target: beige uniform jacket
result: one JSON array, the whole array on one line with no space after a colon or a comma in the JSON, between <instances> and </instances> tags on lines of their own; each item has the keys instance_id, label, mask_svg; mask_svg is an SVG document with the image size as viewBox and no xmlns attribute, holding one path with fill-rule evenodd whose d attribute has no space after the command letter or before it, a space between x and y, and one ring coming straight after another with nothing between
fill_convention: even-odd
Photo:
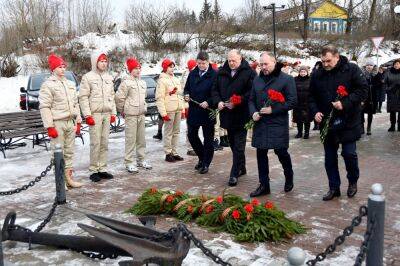
<instances>
[{"instance_id":1,"label":"beige uniform jacket","mask_svg":"<svg viewBox=\"0 0 400 266\"><path fill-rule=\"evenodd\" d=\"M177 77L173 76L163 73L161 73L158 82L156 90L156 104L159 112L161 116L165 116L169 113L177 112L181 112L184 107L184 103L182 95L183 93L183 89L180 81ZM177 88L177 92L173 94L169 95L169 93L175 88Z\"/></svg>"},{"instance_id":2,"label":"beige uniform jacket","mask_svg":"<svg viewBox=\"0 0 400 266\"><path fill-rule=\"evenodd\" d=\"M147 105L145 101L147 86L145 81L131 76L127 76L122 82L115 96L116 105L118 112L123 113L127 116L136 116L145 114L147 110Z\"/></svg>"},{"instance_id":3,"label":"beige uniform jacket","mask_svg":"<svg viewBox=\"0 0 400 266\"><path fill-rule=\"evenodd\" d=\"M43 83L40 89L39 94L39 107L44 125L44 128L55 127L54 121L64 120L68 120L73 119L77 123L81 123L82 119L81 118L79 105L77 93L75 84L71 81L65 78L60 79L56 76L52 75Z\"/></svg>"}]
</instances>

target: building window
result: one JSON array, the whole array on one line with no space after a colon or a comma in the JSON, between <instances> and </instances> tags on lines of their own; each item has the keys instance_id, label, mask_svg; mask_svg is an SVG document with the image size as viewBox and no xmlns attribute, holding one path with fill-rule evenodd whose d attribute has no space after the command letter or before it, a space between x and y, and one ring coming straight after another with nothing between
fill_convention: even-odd
<instances>
[{"instance_id":1,"label":"building window","mask_svg":"<svg viewBox=\"0 0 400 266\"><path fill-rule=\"evenodd\" d=\"M336 22L332 22L331 27L331 32L333 33L337 33L337 23Z\"/></svg>"},{"instance_id":2,"label":"building window","mask_svg":"<svg viewBox=\"0 0 400 266\"><path fill-rule=\"evenodd\" d=\"M323 22L323 26L322 30L325 32L328 32L329 30L329 23L327 22Z\"/></svg>"},{"instance_id":3,"label":"building window","mask_svg":"<svg viewBox=\"0 0 400 266\"><path fill-rule=\"evenodd\" d=\"M315 21L314 23L314 27L313 27L315 32L319 32L320 30L320 22L319 21Z\"/></svg>"}]
</instances>

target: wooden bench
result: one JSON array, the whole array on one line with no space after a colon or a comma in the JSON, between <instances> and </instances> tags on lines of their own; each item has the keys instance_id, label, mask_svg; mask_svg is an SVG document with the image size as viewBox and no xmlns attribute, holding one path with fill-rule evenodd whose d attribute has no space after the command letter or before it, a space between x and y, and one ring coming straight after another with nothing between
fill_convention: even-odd
<instances>
[{"instance_id":1,"label":"wooden bench","mask_svg":"<svg viewBox=\"0 0 400 266\"><path fill-rule=\"evenodd\" d=\"M23 140L32 140L33 147L36 145L45 147L48 151L47 144L47 130L43 127L43 123L40 115L40 111L27 111L23 112L19 112L9 113L0 114L0 150L3 154L6 159L5 150L12 149L26 145L26 143L17 143Z\"/></svg>"}]
</instances>

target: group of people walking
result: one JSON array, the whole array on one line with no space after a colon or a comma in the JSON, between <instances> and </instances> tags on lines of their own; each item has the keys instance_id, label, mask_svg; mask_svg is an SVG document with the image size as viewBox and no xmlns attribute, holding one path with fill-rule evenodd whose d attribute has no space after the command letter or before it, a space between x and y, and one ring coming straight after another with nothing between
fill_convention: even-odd
<instances>
[{"instance_id":1,"label":"group of people walking","mask_svg":"<svg viewBox=\"0 0 400 266\"><path fill-rule=\"evenodd\" d=\"M156 104L163 124L162 137L166 162L173 162L185 160L177 151L182 117L187 119L187 138L198 160L194 168L201 174L207 174L214 156L216 123L227 132L227 141L232 152L232 165L227 180L228 186L236 186L241 176L247 173L245 152L248 123L252 123L252 146L256 148L259 184L249 196L256 197L270 193L268 150L273 150L282 165L285 179L283 190L289 193L294 187L294 174L289 148L289 111L293 110L293 120L298 126L297 138L309 138L310 124L314 120L323 131L326 123L329 128L323 145L325 153L325 167L329 182L329 189L322 200L330 200L341 195L337 151L341 144L349 182L347 194L351 199L357 192L357 184L360 174L356 149L356 142L363 132L363 113L373 113L381 109L378 101L369 101L378 98L370 87L381 85L388 91L388 107L393 128L400 108L400 59L388 73L368 74L372 71L368 65L364 72L345 57L340 55L336 47L328 45L321 50L321 58L310 74L308 67L300 66L298 77L294 78L283 70L284 66L276 60L275 56L267 52L262 53L258 61L259 74L255 71L237 49L229 51L226 62L218 69L210 64L209 55L203 51L199 52L184 83L174 75L175 63L169 59L164 59L156 90ZM107 170L107 160L109 125L114 122L118 111L125 119L125 167L128 172L137 173L140 168L147 170L153 168L145 159L145 144L146 83L140 79L141 65L136 58L128 58L125 63L129 74L122 82L117 92L114 92L112 76L107 72L108 58L104 52L92 55L92 70L83 76L79 93L75 90L75 85L64 77L66 64L62 58L55 55L49 55L49 67L53 74L41 87L39 98L41 114L53 147L58 142L64 149L66 184L70 187L81 187L80 183L73 180L72 165L75 133L79 135L82 121L89 125L90 139L90 178L93 182L114 178ZM371 132L372 115L368 119L367 134ZM203 137L203 142L199 136L200 127ZM397 107L389 109L396 106L392 99L397 99ZM390 92L398 98L389 97ZM397 125L400 131L400 117ZM345 94L337 94L341 89Z\"/></svg>"}]
</instances>

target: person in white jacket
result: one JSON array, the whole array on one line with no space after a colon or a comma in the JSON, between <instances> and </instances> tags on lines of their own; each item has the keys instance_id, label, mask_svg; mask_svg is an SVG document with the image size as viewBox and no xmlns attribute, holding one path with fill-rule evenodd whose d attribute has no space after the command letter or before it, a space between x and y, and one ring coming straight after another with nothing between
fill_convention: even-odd
<instances>
[{"instance_id":1,"label":"person in white jacket","mask_svg":"<svg viewBox=\"0 0 400 266\"><path fill-rule=\"evenodd\" d=\"M125 119L125 166L128 172L133 173L138 173L138 167L148 170L153 167L143 159L145 159L145 150L146 146L145 137L145 114L147 110L147 105L145 101L147 86L145 81L140 79L141 66L138 60L134 58L127 58L126 65L130 75L123 80L115 96L116 105L118 112L122 113ZM135 148L136 148L136 158L137 162L134 166L133 161Z\"/></svg>"},{"instance_id":2,"label":"person in white jacket","mask_svg":"<svg viewBox=\"0 0 400 266\"><path fill-rule=\"evenodd\" d=\"M107 172L107 166L108 144L110 129L110 123L115 123L116 117L115 94L113 84L113 77L107 72L108 64L108 59L105 53L98 52L93 54L91 58L92 70L83 76L80 87L79 100L82 112L86 122L90 127L89 131L90 135L90 165L89 170L91 173L90 178L93 182L97 182L103 179L112 179L113 175Z\"/></svg>"}]
</instances>

